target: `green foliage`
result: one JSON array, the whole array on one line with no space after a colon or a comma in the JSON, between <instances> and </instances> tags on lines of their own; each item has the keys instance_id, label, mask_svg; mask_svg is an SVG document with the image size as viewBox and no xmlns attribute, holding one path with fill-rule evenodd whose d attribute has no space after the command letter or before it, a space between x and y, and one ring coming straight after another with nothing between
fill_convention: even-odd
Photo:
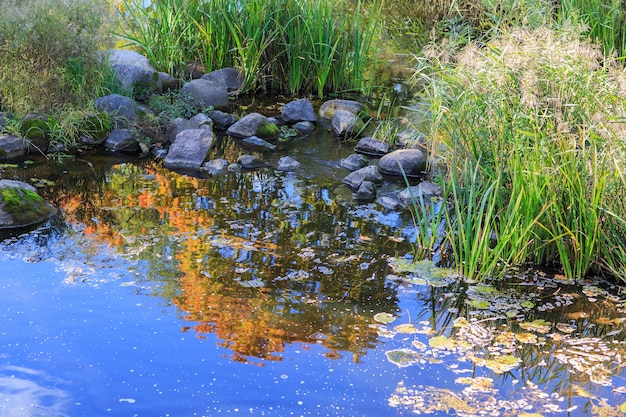
<instances>
[{"instance_id":1,"label":"green foliage","mask_svg":"<svg viewBox=\"0 0 626 417\"><path fill-rule=\"evenodd\" d=\"M347 1L340 2L304 0L248 0L237 2L226 0L201 1L155 0L148 7L142 0L125 0L120 11L125 24L119 35L143 52L159 70L183 77L187 63L201 62L207 71L227 67L237 67L244 73L242 92L264 89L285 91L295 94L317 93L321 97L327 91L354 89L365 91L370 87L367 81L368 70L373 69L375 44L380 7L377 0L366 8L359 0L354 7Z\"/></svg>"},{"instance_id":2,"label":"green foliage","mask_svg":"<svg viewBox=\"0 0 626 417\"><path fill-rule=\"evenodd\" d=\"M93 97L91 93L97 88L98 75L100 64L97 54L98 49L105 40L104 24L108 21L108 6L102 2L87 0L70 1L64 0L23 1L5 0L1 2L3 11L0 15L0 101L4 109L17 113L40 112L50 113L60 106L68 104L79 105Z\"/></svg>"},{"instance_id":3,"label":"green foliage","mask_svg":"<svg viewBox=\"0 0 626 417\"><path fill-rule=\"evenodd\" d=\"M455 57L456 65L440 66L428 76L426 91L430 104L432 148L441 150L436 157L445 162L447 168L441 187L452 208L446 215L448 242L458 269L465 275L474 278L501 275L508 267L527 262L560 265L567 277L580 278L591 272L610 272L626 280L624 252L606 250L622 245L626 208L620 202L625 183L619 169L626 157L626 149L623 142L626 113L622 92L626 82L623 71L600 66L602 53L587 42L580 41L575 28L564 27L557 31L542 28L534 30L517 29L492 41L488 48L467 47Z\"/></svg>"}]
</instances>

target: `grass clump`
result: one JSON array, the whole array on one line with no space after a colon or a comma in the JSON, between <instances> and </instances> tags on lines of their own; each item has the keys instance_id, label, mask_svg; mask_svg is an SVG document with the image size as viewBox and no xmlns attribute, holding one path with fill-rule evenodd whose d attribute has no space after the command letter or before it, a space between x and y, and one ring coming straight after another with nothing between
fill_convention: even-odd
<instances>
[{"instance_id":1,"label":"grass clump","mask_svg":"<svg viewBox=\"0 0 626 417\"><path fill-rule=\"evenodd\" d=\"M624 243L626 209L620 200L626 185L620 169L626 159L624 94L626 86L626 75L623 70L609 65L598 48L586 41L581 41L577 27L565 26L554 30L544 27L535 29L517 28L492 40L487 47L480 48L471 44L454 57L455 65L443 65L430 75L425 90L430 103L432 145L445 169L441 184L450 208L446 213L447 245L460 272L472 279L500 275L510 267L529 262L540 265L559 265L567 277L580 278L590 273L610 273L626 279L626 258L624 251L612 251Z\"/></svg>"},{"instance_id":2,"label":"grass clump","mask_svg":"<svg viewBox=\"0 0 626 417\"><path fill-rule=\"evenodd\" d=\"M148 7L142 0L124 0L120 11L125 24L119 33L128 43L144 53L159 70L183 77L187 63L200 62L207 71L228 67L238 67L244 74L242 93L259 89L275 90L297 94L315 93L321 97L326 91L363 90L368 89L367 74L373 62L380 5L378 1L368 2L367 10L362 2L301 0L245 0L237 2L226 0L199 1L167 0L154 0Z\"/></svg>"}]
</instances>

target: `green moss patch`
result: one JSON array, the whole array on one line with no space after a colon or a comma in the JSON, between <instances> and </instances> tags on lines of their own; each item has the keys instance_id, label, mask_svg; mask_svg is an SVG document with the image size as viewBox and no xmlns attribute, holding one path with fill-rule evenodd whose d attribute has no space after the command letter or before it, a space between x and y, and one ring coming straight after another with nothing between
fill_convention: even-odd
<instances>
[{"instance_id":1,"label":"green moss patch","mask_svg":"<svg viewBox=\"0 0 626 417\"><path fill-rule=\"evenodd\" d=\"M44 199L35 192L24 188L2 188L0 191L0 207L13 218L13 222L15 226L28 225L35 223L44 219L50 215L55 211L53 207L46 203Z\"/></svg>"}]
</instances>

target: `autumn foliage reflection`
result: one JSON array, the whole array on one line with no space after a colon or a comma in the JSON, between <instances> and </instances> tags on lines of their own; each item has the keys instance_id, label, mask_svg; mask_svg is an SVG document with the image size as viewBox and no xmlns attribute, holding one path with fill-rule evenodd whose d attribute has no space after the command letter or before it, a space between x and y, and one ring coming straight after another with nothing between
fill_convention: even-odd
<instances>
[{"instance_id":1,"label":"autumn foliage reflection","mask_svg":"<svg viewBox=\"0 0 626 417\"><path fill-rule=\"evenodd\" d=\"M250 357L279 361L287 344L298 344L304 348L312 344L324 345L326 357L335 358L348 351L356 362L377 342L377 331L371 326L375 312L396 310L396 290L386 283L385 256L398 250L399 239L389 239L396 231L371 221L349 217L345 206L332 200L332 190L322 184L274 176L266 172L254 172L202 179L178 174L162 168L159 163L148 162L144 165L121 164L99 170L96 166L88 176L60 180L49 194L65 214L67 222L81 228L94 241L94 247L106 246L147 264L144 280L162 283L155 295L171 300L190 324L183 331L193 330L201 339L213 332L232 353L233 360L248 361Z\"/></svg>"}]
</instances>

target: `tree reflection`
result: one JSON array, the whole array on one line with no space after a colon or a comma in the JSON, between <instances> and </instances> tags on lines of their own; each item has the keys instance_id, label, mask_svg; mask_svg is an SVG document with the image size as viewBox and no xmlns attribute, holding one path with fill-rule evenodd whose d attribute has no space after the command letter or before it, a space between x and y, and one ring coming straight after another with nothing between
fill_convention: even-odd
<instances>
[{"instance_id":1,"label":"tree reflection","mask_svg":"<svg viewBox=\"0 0 626 417\"><path fill-rule=\"evenodd\" d=\"M68 223L82 229L95 248L105 246L145 265L142 280L160 284L151 287L154 294L170 300L180 309L183 320L190 322L183 331L193 331L201 338L212 332L221 339L220 344L232 350L234 360L245 361L252 357L279 361L287 344L319 344L327 348L325 355L333 359L348 351L355 362L375 345L378 337L372 318L377 311L396 311L397 301L395 284L386 280L387 264L385 257L411 250L400 237L401 231L374 221L369 214L351 214L354 205L342 186L329 180L316 181L266 170L203 179L179 174L165 169L155 162L91 165L87 173L57 175L57 184L44 191L46 197L62 210Z\"/></svg>"}]
</instances>

